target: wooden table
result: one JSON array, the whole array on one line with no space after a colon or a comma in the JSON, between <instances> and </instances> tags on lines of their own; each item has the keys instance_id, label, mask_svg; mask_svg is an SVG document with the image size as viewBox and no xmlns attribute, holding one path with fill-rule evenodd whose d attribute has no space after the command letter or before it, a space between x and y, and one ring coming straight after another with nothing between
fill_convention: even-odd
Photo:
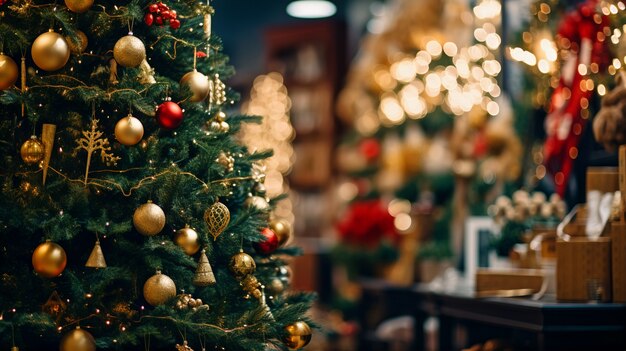
<instances>
[{"instance_id":1,"label":"wooden table","mask_svg":"<svg viewBox=\"0 0 626 351\"><path fill-rule=\"evenodd\" d=\"M414 288L417 307L416 340L424 340L422 324L428 316L439 317L439 351L455 350L459 346L466 347L489 339L500 338L512 341L516 350L558 351L563 350L626 350L626 304L600 303L568 303L556 302L553 296L547 296L537 302L526 298L476 298L473 291L462 289L446 292L433 292L420 285ZM467 330L465 342L460 345L455 345L455 326L463 326ZM422 343L418 342L418 349L423 349Z\"/></svg>"}]
</instances>

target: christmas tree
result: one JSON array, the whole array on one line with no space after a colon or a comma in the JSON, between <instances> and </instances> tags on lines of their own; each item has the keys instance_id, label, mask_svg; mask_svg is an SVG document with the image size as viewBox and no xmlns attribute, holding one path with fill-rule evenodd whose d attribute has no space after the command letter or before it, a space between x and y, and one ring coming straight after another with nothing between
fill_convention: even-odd
<instances>
[{"instance_id":1,"label":"christmas tree","mask_svg":"<svg viewBox=\"0 0 626 351\"><path fill-rule=\"evenodd\" d=\"M67 0L63 3L40 0L1 0L0 7L0 131L1 164L0 227L0 348L16 350L109 350L151 349L162 350L237 350L300 349L312 338L306 313L314 296L302 293L287 293L290 274L284 258L298 250L282 247L291 235L288 222L272 215L272 209L280 197L268 199L262 184L265 178L263 160L272 154L268 151L250 152L234 138L242 122L259 122L257 117L228 115L238 96L223 83L233 72L221 50L220 39L211 34L212 6L190 0L172 2Z\"/></svg>"}]
</instances>

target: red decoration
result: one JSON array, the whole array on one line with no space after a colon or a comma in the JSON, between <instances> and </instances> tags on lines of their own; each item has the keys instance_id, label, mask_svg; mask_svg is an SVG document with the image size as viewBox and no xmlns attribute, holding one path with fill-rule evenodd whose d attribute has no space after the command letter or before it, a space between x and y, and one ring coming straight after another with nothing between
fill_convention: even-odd
<instances>
[{"instance_id":1,"label":"red decoration","mask_svg":"<svg viewBox=\"0 0 626 351\"><path fill-rule=\"evenodd\" d=\"M372 161L380 155L381 148L378 140L374 138L369 138L362 141L359 146L359 150L368 161Z\"/></svg>"},{"instance_id":2,"label":"red decoration","mask_svg":"<svg viewBox=\"0 0 626 351\"><path fill-rule=\"evenodd\" d=\"M199 58L203 58L207 57L207 54L205 52L201 51L197 51L196 53L196 57Z\"/></svg>"},{"instance_id":3,"label":"red decoration","mask_svg":"<svg viewBox=\"0 0 626 351\"><path fill-rule=\"evenodd\" d=\"M154 20L154 16L150 13L149 13L144 16L144 23L149 26L151 26L153 24Z\"/></svg>"},{"instance_id":4,"label":"red decoration","mask_svg":"<svg viewBox=\"0 0 626 351\"><path fill-rule=\"evenodd\" d=\"M156 3L148 5L148 12L144 17L144 23L148 26L155 24L159 26L169 24L170 28L176 29L180 28L181 22L175 18L177 18L177 13L175 10L171 10L168 6L161 2Z\"/></svg>"},{"instance_id":5,"label":"red decoration","mask_svg":"<svg viewBox=\"0 0 626 351\"><path fill-rule=\"evenodd\" d=\"M342 240L347 243L359 246L370 247L376 247L383 239L389 239L394 243L398 241L399 235L395 229L394 223L394 219L380 200L377 199L373 200L367 200L353 203L342 221L336 225Z\"/></svg>"},{"instance_id":6,"label":"red decoration","mask_svg":"<svg viewBox=\"0 0 626 351\"><path fill-rule=\"evenodd\" d=\"M544 146L544 162L547 169L553 177L556 192L563 197L566 191L569 177L573 167L572 149L577 147L582 135L588 116L583 116L583 112L581 107L583 99L589 100L593 93L593 89L587 91L581 81L590 77L579 70L579 66L585 66L588 70L591 63L597 64L602 71L608 63L609 53L608 43L602 30L610 25L608 18L597 11L598 5L598 0L587 0L572 11L565 15L559 27L557 35L557 44L567 43L566 49L571 53L561 65L561 75L558 87L554 90L550 103L550 112L546 119L545 125L547 136Z\"/></svg>"},{"instance_id":7,"label":"red decoration","mask_svg":"<svg viewBox=\"0 0 626 351\"><path fill-rule=\"evenodd\" d=\"M0 6L1 6L6 2L9 0L0 0Z\"/></svg>"},{"instance_id":8,"label":"red decoration","mask_svg":"<svg viewBox=\"0 0 626 351\"><path fill-rule=\"evenodd\" d=\"M180 126L183 120L183 112L179 105L171 101L167 101L158 106L155 116L158 124L164 129L171 130L175 129Z\"/></svg>"},{"instance_id":9,"label":"red decoration","mask_svg":"<svg viewBox=\"0 0 626 351\"><path fill-rule=\"evenodd\" d=\"M266 238L262 241L254 243L254 247L257 252L261 254L268 255L272 253L277 249L279 245L279 241L278 237L275 232L268 228L264 228L260 233Z\"/></svg>"}]
</instances>

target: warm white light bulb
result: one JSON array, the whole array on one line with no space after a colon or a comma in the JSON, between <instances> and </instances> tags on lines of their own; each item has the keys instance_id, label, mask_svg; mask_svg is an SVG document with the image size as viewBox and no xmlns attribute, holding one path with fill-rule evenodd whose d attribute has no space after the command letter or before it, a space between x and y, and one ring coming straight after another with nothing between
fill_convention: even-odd
<instances>
[{"instance_id":1,"label":"warm white light bulb","mask_svg":"<svg viewBox=\"0 0 626 351\"><path fill-rule=\"evenodd\" d=\"M287 7L287 12L290 16L298 18L319 18L330 17L336 13L336 6L332 3L328 1L322 0L298 0L290 3Z\"/></svg>"}]
</instances>

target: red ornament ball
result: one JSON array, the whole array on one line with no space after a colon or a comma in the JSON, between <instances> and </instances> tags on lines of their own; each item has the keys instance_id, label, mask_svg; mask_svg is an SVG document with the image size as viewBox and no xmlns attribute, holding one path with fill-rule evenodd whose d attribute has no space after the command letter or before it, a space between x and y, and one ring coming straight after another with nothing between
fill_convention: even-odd
<instances>
[{"instance_id":1,"label":"red ornament ball","mask_svg":"<svg viewBox=\"0 0 626 351\"><path fill-rule=\"evenodd\" d=\"M362 141L359 146L359 149L363 156L369 161L373 160L379 156L381 151L381 147L379 141L373 138L369 138Z\"/></svg>"},{"instance_id":2,"label":"red ornament ball","mask_svg":"<svg viewBox=\"0 0 626 351\"><path fill-rule=\"evenodd\" d=\"M257 252L261 254L268 255L272 253L277 249L279 245L279 241L278 237L275 232L268 228L264 228L260 233L265 237L263 241L258 242L254 243L254 247Z\"/></svg>"},{"instance_id":3,"label":"red ornament ball","mask_svg":"<svg viewBox=\"0 0 626 351\"><path fill-rule=\"evenodd\" d=\"M158 124L164 129L171 130L175 129L180 126L183 120L183 112L180 106L175 103L170 101L166 101L158 106L155 116Z\"/></svg>"},{"instance_id":4,"label":"red ornament ball","mask_svg":"<svg viewBox=\"0 0 626 351\"><path fill-rule=\"evenodd\" d=\"M144 16L144 22L147 26L151 26L153 24L154 20L154 16L150 13L149 13Z\"/></svg>"}]
</instances>

